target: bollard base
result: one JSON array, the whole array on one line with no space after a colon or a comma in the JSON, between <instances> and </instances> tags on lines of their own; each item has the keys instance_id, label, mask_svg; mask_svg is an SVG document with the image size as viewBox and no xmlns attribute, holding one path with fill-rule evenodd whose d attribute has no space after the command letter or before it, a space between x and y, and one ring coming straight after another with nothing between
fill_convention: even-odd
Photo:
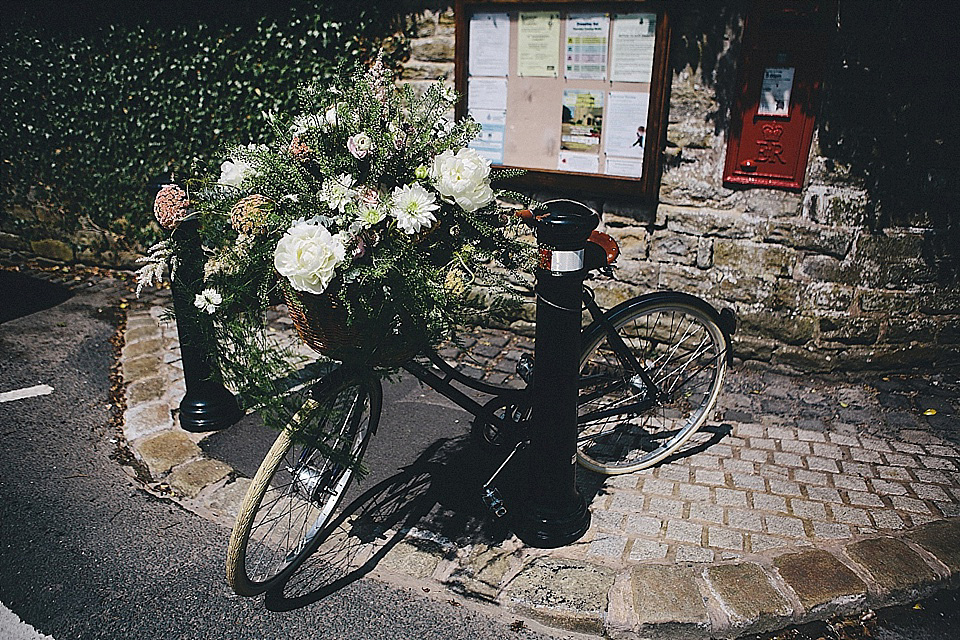
<instances>
[{"instance_id":1,"label":"bollard base","mask_svg":"<svg viewBox=\"0 0 960 640\"><path fill-rule=\"evenodd\" d=\"M240 408L234 395L220 384L201 384L198 389L188 390L181 402L179 419L181 428L190 432L205 432L221 430L231 426L237 422L245 414Z\"/></svg>"},{"instance_id":2,"label":"bollard base","mask_svg":"<svg viewBox=\"0 0 960 640\"><path fill-rule=\"evenodd\" d=\"M591 515L582 496L577 495L578 499L572 511L560 513L542 508L522 512L515 530L517 537L528 546L547 549L565 546L574 542L582 537L590 527Z\"/></svg>"}]
</instances>

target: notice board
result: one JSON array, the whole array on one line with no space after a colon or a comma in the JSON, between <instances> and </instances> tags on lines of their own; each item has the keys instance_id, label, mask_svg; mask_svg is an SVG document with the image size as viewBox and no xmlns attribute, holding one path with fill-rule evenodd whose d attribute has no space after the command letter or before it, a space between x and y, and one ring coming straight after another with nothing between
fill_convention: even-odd
<instances>
[{"instance_id":1,"label":"notice board","mask_svg":"<svg viewBox=\"0 0 960 640\"><path fill-rule=\"evenodd\" d=\"M521 185L609 196L624 196L655 203L659 184L669 88L669 18L662 1L552 2L458 0L456 8L456 87L461 96L457 116L471 115L484 129L471 145L495 166L524 169Z\"/></svg>"}]
</instances>

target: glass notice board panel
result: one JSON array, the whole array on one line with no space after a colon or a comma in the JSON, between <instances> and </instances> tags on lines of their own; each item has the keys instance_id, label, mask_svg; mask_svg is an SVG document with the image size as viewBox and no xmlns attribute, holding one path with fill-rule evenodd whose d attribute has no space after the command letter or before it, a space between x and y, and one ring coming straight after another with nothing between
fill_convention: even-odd
<instances>
[{"instance_id":1,"label":"glass notice board panel","mask_svg":"<svg viewBox=\"0 0 960 640\"><path fill-rule=\"evenodd\" d=\"M461 96L457 116L471 115L484 129L471 146L497 166L525 169L527 173L516 181L526 186L611 196L627 196L654 203L659 184L669 90L669 17L661 1L553 2L458 0L456 8L456 87Z\"/></svg>"}]
</instances>

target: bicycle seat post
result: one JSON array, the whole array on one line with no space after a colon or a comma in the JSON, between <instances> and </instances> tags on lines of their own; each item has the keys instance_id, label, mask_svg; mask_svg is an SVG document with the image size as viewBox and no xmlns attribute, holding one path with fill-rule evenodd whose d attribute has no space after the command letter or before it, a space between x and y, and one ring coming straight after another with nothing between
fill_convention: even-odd
<instances>
[{"instance_id":1,"label":"bicycle seat post","mask_svg":"<svg viewBox=\"0 0 960 640\"><path fill-rule=\"evenodd\" d=\"M533 383L531 444L528 448L528 475L517 534L528 546L551 548L567 545L582 537L589 527L590 513L575 484L578 393L582 287L587 271L584 265L584 250L587 239L599 221L597 214L583 204L567 200L548 202L546 213L536 217L536 231L539 247L539 263L536 272L537 305Z\"/></svg>"}]
</instances>

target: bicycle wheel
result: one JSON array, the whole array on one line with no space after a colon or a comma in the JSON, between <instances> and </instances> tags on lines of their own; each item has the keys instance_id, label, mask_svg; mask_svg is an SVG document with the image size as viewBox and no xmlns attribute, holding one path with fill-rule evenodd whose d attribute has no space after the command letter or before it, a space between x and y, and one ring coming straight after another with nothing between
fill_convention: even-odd
<instances>
[{"instance_id":1,"label":"bicycle wheel","mask_svg":"<svg viewBox=\"0 0 960 640\"><path fill-rule=\"evenodd\" d=\"M717 314L704 302L692 296L664 292L628 302L605 315L621 340L612 340L599 321L588 328L584 335L582 352L578 436L578 460L582 466L605 475L628 473L649 467L661 461L684 445L706 421L717 399L726 370L727 340L715 319ZM657 391L649 395L638 365L655 384Z\"/></svg>"},{"instance_id":2,"label":"bicycle wheel","mask_svg":"<svg viewBox=\"0 0 960 640\"><path fill-rule=\"evenodd\" d=\"M289 576L313 551L322 539L323 528L330 520L343 497L380 417L382 388L378 379L348 378L337 371L298 399L300 408L269 450L253 479L243 501L229 542L226 566L228 584L238 595L251 596L265 592Z\"/></svg>"}]
</instances>

